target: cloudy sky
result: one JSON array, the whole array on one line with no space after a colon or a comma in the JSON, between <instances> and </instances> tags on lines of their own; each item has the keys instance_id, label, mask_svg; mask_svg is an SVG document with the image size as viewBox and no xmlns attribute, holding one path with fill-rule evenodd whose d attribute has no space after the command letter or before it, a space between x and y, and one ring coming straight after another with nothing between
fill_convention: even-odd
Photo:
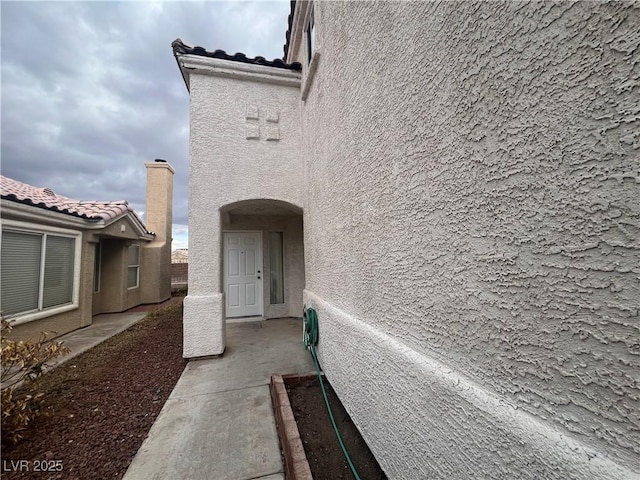
<instances>
[{"instance_id":1,"label":"cloudy sky","mask_svg":"<svg viewBox=\"0 0 640 480\"><path fill-rule=\"evenodd\" d=\"M179 36L187 45L200 45L209 50L222 49L229 53L242 52L251 57L260 55L270 60L282 57L289 10L289 0L278 1L98 2L1 2L1 171L4 175L38 187L48 187L59 194L81 200L128 200L137 212L143 213L145 206L145 163L159 157L168 160L176 170L174 181L173 248L186 248L188 238L187 219L188 139L189 133L188 94L171 50L171 42Z\"/></svg>"}]
</instances>

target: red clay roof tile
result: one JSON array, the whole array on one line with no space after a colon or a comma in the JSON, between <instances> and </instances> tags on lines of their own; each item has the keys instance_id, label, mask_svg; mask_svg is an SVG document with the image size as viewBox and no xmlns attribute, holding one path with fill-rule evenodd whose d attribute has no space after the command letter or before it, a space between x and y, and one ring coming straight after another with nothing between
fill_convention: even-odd
<instances>
[{"instance_id":1,"label":"red clay roof tile","mask_svg":"<svg viewBox=\"0 0 640 480\"><path fill-rule=\"evenodd\" d=\"M129 212L137 216L125 200L104 202L94 201L81 201L58 195L50 189L35 187L0 175L0 184L1 198L61 213L91 220L101 220L110 221Z\"/></svg>"}]
</instances>

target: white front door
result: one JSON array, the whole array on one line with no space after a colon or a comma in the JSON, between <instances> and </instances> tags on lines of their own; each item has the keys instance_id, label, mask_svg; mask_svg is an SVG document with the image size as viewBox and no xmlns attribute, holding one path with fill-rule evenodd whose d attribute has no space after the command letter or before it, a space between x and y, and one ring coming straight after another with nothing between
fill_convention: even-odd
<instances>
[{"instance_id":1,"label":"white front door","mask_svg":"<svg viewBox=\"0 0 640 480\"><path fill-rule=\"evenodd\" d=\"M263 293L262 272L263 268L262 261L262 240L260 232L224 232L224 282L226 317L262 316Z\"/></svg>"}]
</instances>

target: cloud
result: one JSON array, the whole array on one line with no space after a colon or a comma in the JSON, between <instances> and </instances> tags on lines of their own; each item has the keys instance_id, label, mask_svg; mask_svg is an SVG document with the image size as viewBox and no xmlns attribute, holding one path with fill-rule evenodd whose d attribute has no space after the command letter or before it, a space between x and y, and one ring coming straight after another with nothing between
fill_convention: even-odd
<instances>
[{"instance_id":1,"label":"cloud","mask_svg":"<svg viewBox=\"0 0 640 480\"><path fill-rule=\"evenodd\" d=\"M172 243L172 250L179 249L188 248L188 229L187 225L174 225L173 231L172 238L173 236Z\"/></svg>"},{"instance_id":2,"label":"cloud","mask_svg":"<svg viewBox=\"0 0 640 480\"><path fill-rule=\"evenodd\" d=\"M36 186L46 186L63 195L77 199L128 200L137 211L145 211L145 162L159 157L167 160L177 169L174 181L174 237L186 247L188 232L187 188L188 176L189 98L170 47L172 41L179 37L189 44L272 59L281 57L287 27L288 1L272 2L1 2L2 94L2 139L1 144L2 174Z\"/></svg>"}]
</instances>

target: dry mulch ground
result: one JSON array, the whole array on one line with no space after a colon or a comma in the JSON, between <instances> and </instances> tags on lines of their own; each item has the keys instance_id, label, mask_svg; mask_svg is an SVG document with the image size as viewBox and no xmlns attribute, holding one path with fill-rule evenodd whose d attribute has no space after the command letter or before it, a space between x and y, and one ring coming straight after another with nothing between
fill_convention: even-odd
<instances>
[{"instance_id":1,"label":"dry mulch ground","mask_svg":"<svg viewBox=\"0 0 640 480\"><path fill-rule=\"evenodd\" d=\"M184 369L186 362L182 357L182 301L174 299L169 306L158 309L129 329L50 371L37 381L37 390L46 393L44 407L53 409L52 415L35 421L29 428L23 440L15 446L2 447L2 478L7 480L16 479L116 479L122 477L143 441ZM35 472L34 468L58 470L62 465L62 471Z\"/></svg>"},{"instance_id":2,"label":"dry mulch ground","mask_svg":"<svg viewBox=\"0 0 640 480\"><path fill-rule=\"evenodd\" d=\"M326 480L351 479L355 478L348 466L332 426L318 381L316 378L287 386L289 399L300 434L314 480ZM325 379L324 383L335 420L346 448L360 478L370 480L386 480L387 478L346 411L329 383Z\"/></svg>"}]
</instances>

